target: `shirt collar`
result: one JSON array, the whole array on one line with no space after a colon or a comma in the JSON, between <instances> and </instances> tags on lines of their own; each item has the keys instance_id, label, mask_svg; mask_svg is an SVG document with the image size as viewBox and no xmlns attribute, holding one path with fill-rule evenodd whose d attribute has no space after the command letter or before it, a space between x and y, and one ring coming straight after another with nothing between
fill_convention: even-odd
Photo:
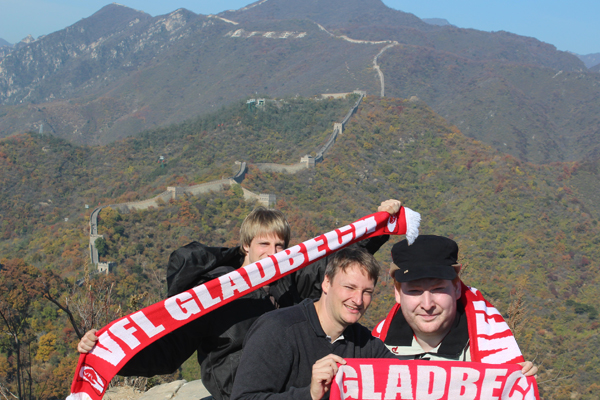
<instances>
[{"instance_id":1,"label":"shirt collar","mask_svg":"<svg viewBox=\"0 0 600 400\"><path fill-rule=\"evenodd\" d=\"M314 300L310 299L305 299L299 304L303 306L305 314L311 327L317 336L325 338L331 343L335 343L341 340L345 340L345 335L347 336L351 334L351 330L348 330L348 326L339 337L332 342L332 338L325 333L322 327L318 317L314 303Z\"/></svg>"}]
</instances>

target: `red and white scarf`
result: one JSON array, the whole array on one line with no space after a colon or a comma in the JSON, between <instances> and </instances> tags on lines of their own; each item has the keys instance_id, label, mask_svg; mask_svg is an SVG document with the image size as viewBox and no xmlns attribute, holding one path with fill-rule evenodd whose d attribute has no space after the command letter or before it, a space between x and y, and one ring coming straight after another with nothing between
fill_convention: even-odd
<instances>
[{"instance_id":1,"label":"red and white scarf","mask_svg":"<svg viewBox=\"0 0 600 400\"><path fill-rule=\"evenodd\" d=\"M473 362L409 360L404 361L392 359L346 359L346 364L340 366L330 391L330 400L356 400L361 399L376 400L399 399L438 400L487 400L494 399L517 400L534 400L539 398L537 385L534 377L525 377L521 372L521 366L514 364L493 365Z\"/></svg>"},{"instance_id":2,"label":"red and white scarf","mask_svg":"<svg viewBox=\"0 0 600 400\"><path fill-rule=\"evenodd\" d=\"M526 377L521 374L521 367L515 363L524 362L521 352L509 327L498 310L489 303L477 289L468 287L461 282L463 295L460 300L464 306L467 319L471 358L472 362L408 360L348 360L350 367L342 366L332 387L331 400L352 399L383 399L377 396L384 392L384 399L470 399L522 399L533 400L539 398L537 384L534 377ZM372 334L385 342L391 322L397 312L401 312L400 304L396 304L385 319L373 330Z\"/></svg>"},{"instance_id":3,"label":"red and white scarf","mask_svg":"<svg viewBox=\"0 0 600 400\"><path fill-rule=\"evenodd\" d=\"M378 212L362 218L353 223L304 242L264 259L234 271L117 320L111 323L97 332L99 339L95 346L89 353L80 355L68 400L100 400L107 389L110 381L125 364L142 349L162 337L188 323L224 305L349 245L370 237L387 234L405 235L411 244L418 235L420 214L402 206L398 214L392 215L386 212Z\"/></svg>"},{"instance_id":4,"label":"red and white scarf","mask_svg":"<svg viewBox=\"0 0 600 400\"><path fill-rule=\"evenodd\" d=\"M464 306L467 320L470 344L471 361L494 364L524 362L521 352L509 327L497 309L489 303L477 289L468 287L461 282L463 295L460 299ZM400 309L400 304L395 304L385 319L377 325L372 334L384 342L393 318Z\"/></svg>"}]
</instances>

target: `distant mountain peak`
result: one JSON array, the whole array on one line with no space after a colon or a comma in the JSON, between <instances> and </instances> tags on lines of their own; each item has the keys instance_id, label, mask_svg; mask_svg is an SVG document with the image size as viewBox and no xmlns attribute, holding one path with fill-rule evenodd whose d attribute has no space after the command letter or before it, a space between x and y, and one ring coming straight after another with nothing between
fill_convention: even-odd
<instances>
[{"instance_id":1,"label":"distant mountain peak","mask_svg":"<svg viewBox=\"0 0 600 400\"><path fill-rule=\"evenodd\" d=\"M427 30L436 28L427 24L414 15L390 8L380 0L261 0L235 11L226 11L218 14L226 18L230 18L239 22L263 20L263 21L308 19L330 28L344 27L349 25L376 26L405 26Z\"/></svg>"},{"instance_id":2,"label":"distant mountain peak","mask_svg":"<svg viewBox=\"0 0 600 400\"><path fill-rule=\"evenodd\" d=\"M20 41L20 43L27 44L34 42L36 39L30 34L28 35Z\"/></svg>"},{"instance_id":3,"label":"distant mountain peak","mask_svg":"<svg viewBox=\"0 0 600 400\"><path fill-rule=\"evenodd\" d=\"M119 30L125 29L129 24L152 18L150 15L142 11L136 10L117 3L112 3L105 6L90 16L79 21L67 28L67 31L73 31L85 32L89 41L94 41L102 37L108 36Z\"/></svg>"},{"instance_id":4,"label":"distant mountain peak","mask_svg":"<svg viewBox=\"0 0 600 400\"><path fill-rule=\"evenodd\" d=\"M44 37L45 36L40 36L40 38L36 39L30 34L17 43L13 46L10 47L12 47L11 51L14 49L18 49L26 46L37 41L38 40Z\"/></svg>"},{"instance_id":5,"label":"distant mountain peak","mask_svg":"<svg viewBox=\"0 0 600 400\"><path fill-rule=\"evenodd\" d=\"M141 10L134 9L130 7L123 5L119 3L114 2L112 3L107 5L103 7L91 16L87 18L91 18L95 16L93 15L102 14L108 12L133 13L137 13L144 14L150 16L149 14Z\"/></svg>"},{"instance_id":6,"label":"distant mountain peak","mask_svg":"<svg viewBox=\"0 0 600 400\"><path fill-rule=\"evenodd\" d=\"M585 66L589 69L590 69L599 65L600 63L600 53L594 53L585 55L581 55L573 53L570 53L576 56L582 61L584 62Z\"/></svg>"},{"instance_id":7,"label":"distant mountain peak","mask_svg":"<svg viewBox=\"0 0 600 400\"><path fill-rule=\"evenodd\" d=\"M229 11L245 11L249 9L253 8L260 5L264 3L269 0L260 0L256 2L242 8L238 10L226 10Z\"/></svg>"},{"instance_id":8,"label":"distant mountain peak","mask_svg":"<svg viewBox=\"0 0 600 400\"><path fill-rule=\"evenodd\" d=\"M453 26L448 20L441 18L424 18L421 20L427 23L427 24L439 26Z\"/></svg>"},{"instance_id":9,"label":"distant mountain peak","mask_svg":"<svg viewBox=\"0 0 600 400\"><path fill-rule=\"evenodd\" d=\"M179 16L184 17L195 17L199 14L197 14L185 8L180 8L168 14L168 16L173 17Z\"/></svg>"},{"instance_id":10,"label":"distant mountain peak","mask_svg":"<svg viewBox=\"0 0 600 400\"><path fill-rule=\"evenodd\" d=\"M28 45L37 41L31 34L29 34L19 42L14 45L14 49L17 49Z\"/></svg>"}]
</instances>

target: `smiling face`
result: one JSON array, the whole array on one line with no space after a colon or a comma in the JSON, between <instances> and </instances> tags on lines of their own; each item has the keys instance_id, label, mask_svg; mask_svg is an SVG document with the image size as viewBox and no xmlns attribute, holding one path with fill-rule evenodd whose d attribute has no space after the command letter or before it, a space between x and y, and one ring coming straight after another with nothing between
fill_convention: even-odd
<instances>
[{"instance_id":1,"label":"smiling face","mask_svg":"<svg viewBox=\"0 0 600 400\"><path fill-rule=\"evenodd\" d=\"M246 254L244 264L244 266L258 261L285 249L285 241L277 236L275 235L259 235L261 236L254 237L248 246L246 245L243 246Z\"/></svg>"},{"instance_id":2,"label":"smiling face","mask_svg":"<svg viewBox=\"0 0 600 400\"><path fill-rule=\"evenodd\" d=\"M431 279L427 278L409 282L395 283L395 291L396 301L401 304L402 313L410 326L419 342L425 341L432 347L436 347L449 331L456 317L457 301L462 293L460 285L455 286L451 280Z\"/></svg>"},{"instance_id":3,"label":"smiling face","mask_svg":"<svg viewBox=\"0 0 600 400\"><path fill-rule=\"evenodd\" d=\"M358 321L366 311L371 302L375 286L374 280L370 278L366 272L355 263L344 270L338 272L331 281L326 275L322 285L323 291L323 295L320 301L324 301L323 313L318 313L323 328L328 335L332 336L331 332L339 331L340 333L348 326Z\"/></svg>"}]
</instances>

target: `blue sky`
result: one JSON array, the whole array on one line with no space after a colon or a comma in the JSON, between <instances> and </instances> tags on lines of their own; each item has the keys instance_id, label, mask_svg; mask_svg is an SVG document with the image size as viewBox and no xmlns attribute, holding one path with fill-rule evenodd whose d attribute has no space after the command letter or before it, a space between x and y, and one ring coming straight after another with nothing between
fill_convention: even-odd
<instances>
[{"instance_id":1,"label":"blue sky","mask_svg":"<svg viewBox=\"0 0 600 400\"><path fill-rule=\"evenodd\" d=\"M421 18L444 18L456 26L487 31L497 31L502 30L526 36L530 36L554 45L560 50L570 51L580 54L600 53L600 0L387 0L382 0L389 7L414 14ZM0 0L0 37L11 43L19 41L29 34L35 37L59 30L89 16L111 1L103 0ZM238 9L252 2L251 0L172 0L168 1L146 0L122 0L118 3L149 13L154 16L168 13L178 8L186 8L196 13L207 14L214 14L227 9Z\"/></svg>"}]
</instances>

